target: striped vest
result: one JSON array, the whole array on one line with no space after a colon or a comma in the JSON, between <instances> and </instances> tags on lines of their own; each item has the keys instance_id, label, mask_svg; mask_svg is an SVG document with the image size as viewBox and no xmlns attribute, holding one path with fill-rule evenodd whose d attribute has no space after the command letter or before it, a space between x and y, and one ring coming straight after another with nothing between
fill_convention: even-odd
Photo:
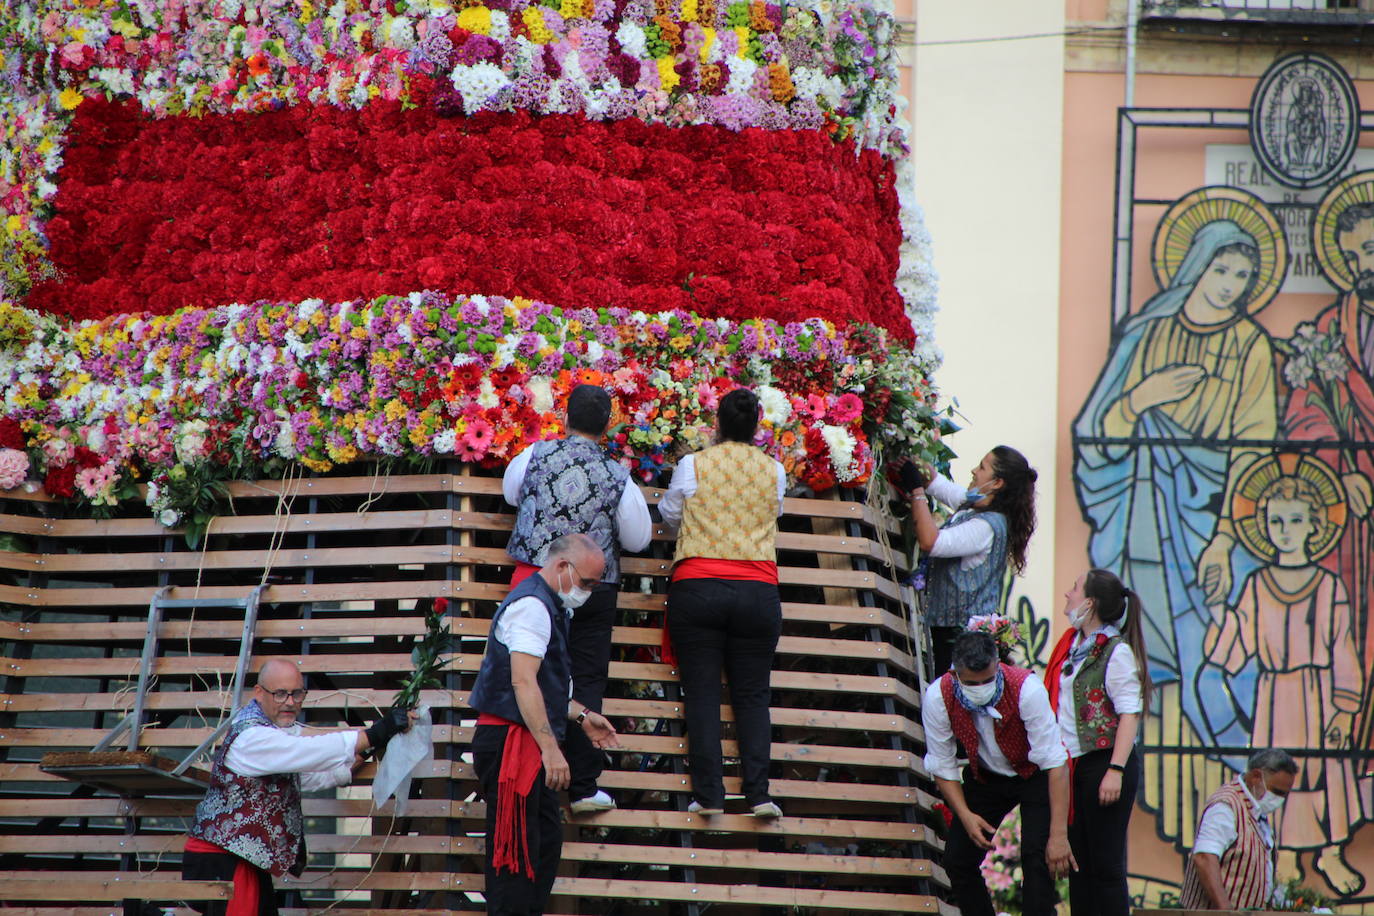
<instances>
[{"instance_id":1,"label":"striped vest","mask_svg":"<svg viewBox=\"0 0 1374 916\"><path fill-rule=\"evenodd\" d=\"M1268 903L1272 892L1268 879L1268 869L1273 853L1264 841L1251 799L1239 781L1232 781L1222 786L1208 798L1204 811L1217 803L1231 807L1237 827L1237 839L1220 857L1221 881L1236 909L1264 908ZM1180 903L1183 909L1210 909L1212 904L1204 889L1191 855L1187 864Z\"/></svg>"},{"instance_id":2,"label":"striped vest","mask_svg":"<svg viewBox=\"0 0 1374 916\"><path fill-rule=\"evenodd\" d=\"M674 561L697 557L732 560L776 561L777 497L778 481L776 463L757 447L739 442L725 442L698 452L693 459L697 489L686 501Z\"/></svg>"},{"instance_id":3,"label":"striped vest","mask_svg":"<svg viewBox=\"0 0 1374 916\"><path fill-rule=\"evenodd\" d=\"M999 748L1015 772L1023 778L1028 778L1038 772L1038 767L1029 760L1030 744L1027 730L1019 708L1021 686L1031 673L1028 669L1001 664L1004 681L1003 694L994 707L1002 717L993 720L994 734ZM963 747L968 756L971 771L975 779L984 781L979 756L979 735L971 713L960 703L954 692L954 673L949 671L940 678L941 691L953 735Z\"/></svg>"}]
</instances>

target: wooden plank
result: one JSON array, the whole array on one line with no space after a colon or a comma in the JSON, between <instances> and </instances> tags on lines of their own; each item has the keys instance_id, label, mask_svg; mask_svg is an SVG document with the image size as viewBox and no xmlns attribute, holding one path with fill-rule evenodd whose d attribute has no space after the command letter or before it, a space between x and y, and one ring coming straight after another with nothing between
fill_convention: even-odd
<instances>
[{"instance_id":1,"label":"wooden plank","mask_svg":"<svg viewBox=\"0 0 1374 916\"><path fill-rule=\"evenodd\" d=\"M346 601L354 601L364 596L369 600L402 600L422 598L451 597L464 589L444 580L414 580L397 582L346 582L342 583L271 585L262 594L262 604ZM140 608L144 613L157 587L151 586L115 588L36 588L0 585L0 601L22 606L105 613L116 607ZM189 588L175 588L166 597L175 599L195 597L212 598L243 598L252 590L252 586L206 586L196 591ZM505 584L469 583L463 597L499 601L509 590Z\"/></svg>"},{"instance_id":2,"label":"wooden plank","mask_svg":"<svg viewBox=\"0 0 1374 916\"><path fill-rule=\"evenodd\" d=\"M715 849L644 845L569 842L563 845L562 860L581 862L656 864L705 868L751 869L826 874L853 874L935 878L943 871L928 859L768 852L746 849ZM0 837L0 853L12 853L164 854L180 852L186 840L183 834L155 836L65 835ZM385 853L478 855L484 851L485 841L482 837L402 836L311 834L307 838L307 849L318 854L354 853L377 854Z\"/></svg>"},{"instance_id":3,"label":"wooden plank","mask_svg":"<svg viewBox=\"0 0 1374 916\"><path fill-rule=\"evenodd\" d=\"M791 744L775 742L770 747L771 760L861 766L922 772L921 756L910 752L882 748L854 747L813 744ZM0 741L9 746L54 748L67 747L90 748L108 732L104 729L82 728L0 728ZM144 748L196 747L210 735L214 729L205 728L144 728L141 743ZM626 733L619 736L621 747L618 753L643 753L681 755L686 753L686 739L675 737ZM435 744L470 744L473 728L435 725L433 731ZM738 756L738 744L732 740L724 740L721 747L725 756ZM320 734L339 729L317 728Z\"/></svg>"},{"instance_id":4,"label":"wooden plank","mask_svg":"<svg viewBox=\"0 0 1374 916\"><path fill-rule=\"evenodd\" d=\"M914 709L920 708L920 694L897 678L774 670L770 679L772 689L826 691L894 696ZM110 659L12 659L7 662L8 674L18 677L119 677L132 679L137 672L140 659L133 657ZM299 658L298 666L302 672L331 674L393 672L408 672L414 669L407 654L336 654L322 653ZM197 656L193 657L162 657L153 666L154 674L164 677L199 675L232 674L235 659L224 656ZM642 662L610 662L609 671L612 680L667 681L676 680L676 669L663 664ZM451 655L451 670L476 673L481 663L481 657L477 652Z\"/></svg>"},{"instance_id":5,"label":"wooden plank","mask_svg":"<svg viewBox=\"0 0 1374 916\"><path fill-rule=\"evenodd\" d=\"M138 608L139 618L120 622L88 621L75 628L69 623L31 623L0 620L0 639L63 642L120 640L141 641L146 630L143 618L152 591L140 589L22 589L27 594L39 594L58 601L22 602L0 589L0 599L13 603L62 605L61 599L87 598L93 593L101 599L98 608L84 608L110 614L118 607ZM417 616L371 617L343 616L343 612L305 620L260 620L257 632L262 637L290 637L336 635L403 635L424 630ZM352 585L268 587L263 603L283 605L340 599L338 595L347 594L350 600L405 600L431 596L415 594L415 586L429 583L360 583ZM823 605L786 602L782 604L783 621L809 621L854 626L880 626L897 634L906 643L907 623L891 611L876 607ZM623 592L618 602L621 609L658 610L666 607L666 595ZM196 620L196 635L211 638L237 638L239 631L235 622ZM167 621L159 632L163 639L186 639L187 621ZM202 589L201 598L245 597L250 589ZM167 597L182 599L194 597L189 589L173 589ZM299 587L303 593L287 598L282 593ZM659 628L643 628L647 634L660 633ZM475 618L454 618L455 623L461 620L476 623ZM330 589L338 594L326 594L320 589Z\"/></svg>"},{"instance_id":6,"label":"wooden plank","mask_svg":"<svg viewBox=\"0 0 1374 916\"><path fill-rule=\"evenodd\" d=\"M690 883L617 879L561 878L555 880L554 894L587 897L688 901L756 906L767 905L836 910L850 912L867 911L889 913L940 913L939 900L934 896L820 889L770 887L751 884L719 885L701 881Z\"/></svg>"},{"instance_id":7,"label":"wooden plank","mask_svg":"<svg viewBox=\"0 0 1374 916\"><path fill-rule=\"evenodd\" d=\"M555 880L554 894L572 896L769 904L832 909L901 911L938 913L938 906L927 896L838 890L713 884L706 882L635 881L564 877ZM136 875L128 872L16 872L0 877L0 891L7 899L66 901L169 898L223 900L231 895L232 882L184 881L172 876L176 873L167 870ZM332 871L308 871L298 878L276 881L279 889L308 888L316 890L463 890L480 892L485 886L482 875L440 872L384 872L356 869L343 869Z\"/></svg>"},{"instance_id":8,"label":"wooden plank","mask_svg":"<svg viewBox=\"0 0 1374 916\"><path fill-rule=\"evenodd\" d=\"M164 899L215 900L230 900L232 893L232 881L185 881L167 871L140 874L135 872L98 873L94 872L12 872L0 873L0 899L18 901L108 901L128 898L147 900Z\"/></svg>"},{"instance_id":9,"label":"wooden plank","mask_svg":"<svg viewBox=\"0 0 1374 916\"><path fill-rule=\"evenodd\" d=\"M111 569L169 572L180 571L260 570L270 565L271 569L401 566L409 564L511 566L503 549L425 544L400 546L304 548L217 550L194 552L79 553L41 554L0 550L0 569L43 572L52 575L67 573L106 573ZM871 572L778 566L779 584L841 587L858 590L876 590L895 601L898 597L895 585ZM666 576L671 566L668 561L627 557L622 562L623 571L630 574Z\"/></svg>"},{"instance_id":10,"label":"wooden plank","mask_svg":"<svg viewBox=\"0 0 1374 916\"><path fill-rule=\"evenodd\" d=\"M112 569L130 570L185 571L250 569L261 570L270 563L273 569L304 567L345 567L463 562L454 556L457 552L444 545L412 545L401 547L378 547L260 550L209 550L202 552L36 554L7 551L0 552L0 568L28 571L39 571L52 575L75 572L107 572Z\"/></svg>"},{"instance_id":11,"label":"wooden plank","mask_svg":"<svg viewBox=\"0 0 1374 916\"><path fill-rule=\"evenodd\" d=\"M426 629L421 616L368 617L329 617L305 620L263 620L257 628L258 638L307 638L423 635ZM125 623L93 623L75 627L68 624L37 624L5 622L0 626L0 639L12 633L19 639L41 642L143 642L147 624L139 620ZM861 639L852 639L782 636L778 645L779 654L836 657L887 662L910 672L911 658L892 644ZM159 639L182 642L190 638L192 629L198 639L238 640L243 625L235 620L215 621L166 621L159 629ZM658 647L661 643L662 629L655 627L619 627L613 629L612 640L614 645ZM490 630L490 619L455 618L450 621L451 632L460 635L486 638Z\"/></svg>"},{"instance_id":12,"label":"wooden plank","mask_svg":"<svg viewBox=\"0 0 1374 916\"><path fill-rule=\"evenodd\" d=\"M468 509L455 513L444 508L387 511L292 513L288 515L232 515L216 518L211 535L244 535L317 534L339 532L375 532L454 528L508 533L514 524L510 513L480 512ZM0 513L0 530L37 537L76 538L163 537L169 531L152 518L102 520L97 523L83 519L59 519ZM834 536L780 531L776 541L778 550L867 557L879 562L884 560L880 545L865 537ZM675 538L669 530L656 524L652 540L671 543ZM495 565L513 566L513 560L496 560Z\"/></svg>"},{"instance_id":13,"label":"wooden plank","mask_svg":"<svg viewBox=\"0 0 1374 916\"><path fill-rule=\"evenodd\" d=\"M669 830L720 831L774 835L828 837L832 839L878 839L931 845L939 837L923 825L838 818L788 816L777 819L760 819L748 814L725 814L707 819L683 812L645 809L617 809L595 815L595 826L653 828ZM101 798L79 799L62 798L0 799L0 817L85 817L112 818L130 815L141 817L185 817L194 812L195 799L133 799ZM410 799L406 817L461 819L477 825L464 830L480 831L486 808L484 802ZM391 802L376 814L369 799L304 798L303 811L307 817L390 817Z\"/></svg>"},{"instance_id":14,"label":"wooden plank","mask_svg":"<svg viewBox=\"0 0 1374 916\"><path fill-rule=\"evenodd\" d=\"M880 733L902 734L917 742L924 742L920 724L907 717L829 709L772 707L773 726ZM109 711L125 714L132 708L132 697L125 693L85 694L81 693L0 695L0 707L9 712L48 711ZM315 690L305 701L304 710L363 710L366 715L389 704L395 691L354 688L347 690ZM149 693L144 707L150 710L207 710L219 713L226 709L230 698L227 691L175 691ZM685 718L682 703L666 701L611 698L605 701L605 711L608 716L679 720ZM452 708L476 716L467 706L468 692L421 691L421 702L435 708ZM726 703L721 710L722 722L734 721L732 708Z\"/></svg>"}]
</instances>

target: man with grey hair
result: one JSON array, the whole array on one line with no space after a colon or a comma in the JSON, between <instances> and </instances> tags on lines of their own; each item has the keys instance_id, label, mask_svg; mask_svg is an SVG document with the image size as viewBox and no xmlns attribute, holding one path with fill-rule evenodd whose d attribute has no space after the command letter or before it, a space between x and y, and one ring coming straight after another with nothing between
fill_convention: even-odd
<instances>
[{"instance_id":1,"label":"man with grey hair","mask_svg":"<svg viewBox=\"0 0 1374 916\"><path fill-rule=\"evenodd\" d=\"M1271 904L1275 889L1274 872L1275 835L1268 817L1282 805L1293 786L1298 767L1291 755L1280 748L1258 750L1249 757L1246 771L1214 792L1206 801L1186 869L1181 902L1184 909L1231 910L1265 908Z\"/></svg>"},{"instance_id":2,"label":"man with grey hair","mask_svg":"<svg viewBox=\"0 0 1374 916\"><path fill-rule=\"evenodd\" d=\"M954 818L949 830L943 861L957 905L964 916L994 916L995 911L980 867L1002 818L1019 805L1022 818L1023 913L1027 916L1053 916L1057 900L1052 875L1065 874L1077 867L1069 847L1067 829L1069 796L1068 759L1046 689L1038 677L1027 669L1000 663L996 642L986 632L964 631L952 643L952 669L930 685L923 698L922 715L927 747L924 761ZM970 761L962 774L957 761L959 744Z\"/></svg>"},{"instance_id":3,"label":"man with grey hair","mask_svg":"<svg viewBox=\"0 0 1374 916\"><path fill-rule=\"evenodd\" d=\"M493 616L486 651L468 704L480 713L472 741L476 773L486 805L485 895L489 914L543 914L561 855L562 835L557 792L567 788L572 774L560 746L571 719L596 749L618 746L616 730L603 716L572 697L569 643L569 610L602 579L605 560L601 546L586 534L563 535L548 545L544 567L512 589Z\"/></svg>"}]
</instances>

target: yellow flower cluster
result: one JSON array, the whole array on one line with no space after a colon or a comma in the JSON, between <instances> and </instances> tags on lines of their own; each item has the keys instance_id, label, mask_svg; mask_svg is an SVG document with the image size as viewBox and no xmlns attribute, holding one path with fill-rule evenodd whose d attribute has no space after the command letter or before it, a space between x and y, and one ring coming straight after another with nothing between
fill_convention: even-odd
<instances>
[{"instance_id":1,"label":"yellow flower cluster","mask_svg":"<svg viewBox=\"0 0 1374 916\"><path fill-rule=\"evenodd\" d=\"M478 5L465 8L458 14L457 21L458 27L479 34L486 35L490 33L491 25L491 10L485 6Z\"/></svg>"},{"instance_id":2,"label":"yellow flower cluster","mask_svg":"<svg viewBox=\"0 0 1374 916\"><path fill-rule=\"evenodd\" d=\"M555 35L546 25L539 6L525 8L521 13L522 19L528 29L530 42L540 44L546 44L554 41Z\"/></svg>"}]
</instances>

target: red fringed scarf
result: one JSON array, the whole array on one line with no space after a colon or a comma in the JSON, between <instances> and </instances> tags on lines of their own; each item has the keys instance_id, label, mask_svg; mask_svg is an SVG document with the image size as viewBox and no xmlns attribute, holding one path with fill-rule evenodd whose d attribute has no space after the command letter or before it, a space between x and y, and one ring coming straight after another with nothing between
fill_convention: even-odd
<instances>
[{"instance_id":1,"label":"red fringed scarf","mask_svg":"<svg viewBox=\"0 0 1374 916\"><path fill-rule=\"evenodd\" d=\"M226 905L225 916L258 916L260 887L257 871L251 863L239 858L232 880L233 886L233 897ZM194 837L188 837L183 851L189 852L215 854L232 854L218 846Z\"/></svg>"},{"instance_id":2,"label":"red fringed scarf","mask_svg":"<svg viewBox=\"0 0 1374 916\"><path fill-rule=\"evenodd\" d=\"M527 803L535 781L542 769L542 755L532 733L523 725L483 712L479 717L478 724L504 725L508 728L498 780L498 792L496 800L495 835L491 839L493 846L493 867L496 872L504 868L514 875L522 870L529 879L534 880L534 867L529 851L527 831Z\"/></svg>"}]
</instances>

